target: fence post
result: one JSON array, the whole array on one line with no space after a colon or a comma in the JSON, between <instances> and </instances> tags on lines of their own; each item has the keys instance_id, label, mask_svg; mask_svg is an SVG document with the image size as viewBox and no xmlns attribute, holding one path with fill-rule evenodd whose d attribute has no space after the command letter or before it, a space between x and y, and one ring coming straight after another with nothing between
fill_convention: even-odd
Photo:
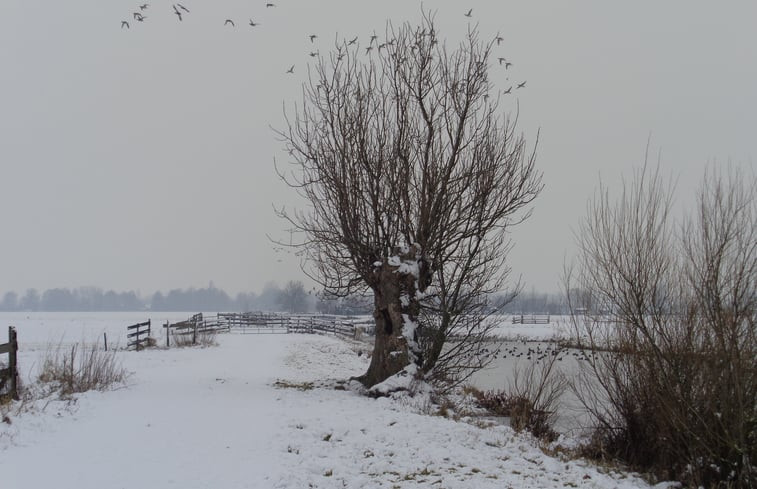
<instances>
[{"instance_id":1,"label":"fence post","mask_svg":"<svg viewBox=\"0 0 757 489\"><path fill-rule=\"evenodd\" d=\"M105 332L103 333L104 337L104 348L107 353L108 350L107 337L107 333Z\"/></svg>"},{"instance_id":2,"label":"fence post","mask_svg":"<svg viewBox=\"0 0 757 489\"><path fill-rule=\"evenodd\" d=\"M167 348L170 347L170 333L169 322L167 319L166 322L164 326L166 333L166 346Z\"/></svg>"},{"instance_id":3,"label":"fence post","mask_svg":"<svg viewBox=\"0 0 757 489\"><path fill-rule=\"evenodd\" d=\"M151 319L148 319L147 323L148 329L148 338L151 337Z\"/></svg>"},{"instance_id":4,"label":"fence post","mask_svg":"<svg viewBox=\"0 0 757 489\"><path fill-rule=\"evenodd\" d=\"M10 394L14 400L19 400L18 389L17 355L18 346L17 341L17 334L14 326L9 326L9 342L10 346L9 355L10 390Z\"/></svg>"},{"instance_id":5,"label":"fence post","mask_svg":"<svg viewBox=\"0 0 757 489\"><path fill-rule=\"evenodd\" d=\"M196 345L197 327L197 322L195 319L194 323L192 344L195 345Z\"/></svg>"}]
</instances>

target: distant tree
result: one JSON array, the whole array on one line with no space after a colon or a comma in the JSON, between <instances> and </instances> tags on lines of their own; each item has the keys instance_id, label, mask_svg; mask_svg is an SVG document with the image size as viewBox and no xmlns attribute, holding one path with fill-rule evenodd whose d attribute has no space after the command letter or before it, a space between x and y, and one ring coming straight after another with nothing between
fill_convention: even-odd
<instances>
[{"instance_id":1,"label":"distant tree","mask_svg":"<svg viewBox=\"0 0 757 489\"><path fill-rule=\"evenodd\" d=\"M279 304L278 300L281 290L277 283L271 281L265 284L261 293L258 297L258 307L263 310L274 311L279 309Z\"/></svg>"},{"instance_id":2,"label":"distant tree","mask_svg":"<svg viewBox=\"0 0 757 489\"><path fill-rule=\"evenodd\" d=\"M523 137L515 133L515 123L500 111L500 97L488 74L495 40L483 42L474 26L457 49L448 49L439 39L432 15L425 15L421 25L387 26L387 44L368 54L342 41L330 55L320 58L304 88L303 104L290 116L287 129L280 134L293 161L292 173L280 173L309 203L308 211L280 214L305 236L300 248L310 263L309 274L332 294L343 296L368 290L372 293L376 335L370 367L360 380L370 387L414 364L418 372L466 376L482 362L465 363L464 359L485 358L486 323L481 320L490 292L503 289L509 270L506 263L511 227L528 216L527 208L541 190L541 174L535 170L535 151L529 154Z\"/></svg>"},{"instance_id":3,"label":"distant tree","mask_svg":"<svg viewBox=\"0 0 757 489\"><path fill-rule=\"evenodd\" d=\"M279 303L284 311L295 313L302 313L307 311L309 306L308 301L309 296L305 289L304 284L300 281L289 281L281 291L279 295Z\"/></svg>"},{"instance_id":4,"label":"distant tree","mask_svg":"<svg viewBox=\"0 0 757 489\"><path fill-rule=\"evenodd\" d=\"M144 304L135 291L126 291L119 294L119 302L120 310L127 311L136 311L144 309Z\"/></svg>"},{"instance_id":5,"label":"distant tree","mask_svg":"<svg viewBox=\"0 0 757 489\"><path fill-rule=\"evenodd\" d=\"M252 292L244 293L246 292L239 292L235 298L234 303L234 307L237 311L248 312L255 310L257 306L257 295Z\"/></svg>"},{"instance_id":6,"label":"distant tree","mask_svg":"<svg viewBox=\"0 0 757 489\"><path fill-rule=\"evenodd\" d=\"M99 311L103 310L103 290L97 287L80 287L77 292L78 302L80 310L91 311Z\"/></svg>"},{"instance_id":7,"label":"distant tree","mask_svg":"<svg viewBox=\"0 0 757 489\"><path fill-rule=\"evenodd\" d=\"M0 309L4 311L16 311L19 305L18 300L18 293L11 291L4 294L2 303L0 305Z\"/></svg>"},{"instance_id":8,"label":"distant tree","mask_svg":"<svg viewBox=\"0 0 757 489\"><path fill-rule=\"evenodd\" d=\"M150 301L150 310L155 311L163 311L167 310L166 307L165 299L163 295L160 291L156 291L153 295Z\"/></svg>"},{"instance_id":9,"label":"distant tree","mask_svg":"<svg viewBox=\"0 0 757 489\"><path fill-rule=\"evenodd\" d=\"M66 288L52 288L44 291L40 303L41 310L48 311L74 311L78 309L76 296L72 291Z\"/></svg>"},{"instance_id":10,"label":"distant tree","mask_svg":"<svg viewBox=\"0 0 757 489\"><path fill-rule=\"evenodd\" d=\"M25 293L19 304L21 310L28 311L38 311L40 308L40 295L38 291L33 288L29 288Z\"/></svg>"}]
</instances>

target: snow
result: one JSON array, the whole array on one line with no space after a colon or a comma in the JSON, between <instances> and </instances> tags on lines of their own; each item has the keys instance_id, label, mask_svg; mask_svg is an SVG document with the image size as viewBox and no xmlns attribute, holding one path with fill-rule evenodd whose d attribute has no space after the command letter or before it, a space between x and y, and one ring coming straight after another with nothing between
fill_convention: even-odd
<instances>
[{"instance_id":1,"label":"snow","mask_svg":"<svg viewBox=\"0 0 757 489\"><path fill-rule=\"evenodd\" d=\"M387 262L390 266L397 267L396 273L407 275L411 275L418 279L419 275L419 264L417 259L409 260L402 260L399 256L395 255L388 258Z\"/></svg>"},{"instance_id":2,"label":"snow","mask_svg":"<svg viewBox=\"0 0 757 489\"><path fill-rule=\"evenodd\" d=\"M581 460L561 460L545 454L530 436L514 433L507 425L479 426L481 420L455 421L427 413L438 411L424 391L412 397L403 392L376 399L358 393L353 383L338 383L367 369L366 355L358 356L356 350L363 347L330 337L310 335L226 335L218 336L218 347L117 352L126 367L133 372L126 387L106 392L92 392L76 396L74 402L54 401L27 407L28 411L11 415L11 426L0 422L0 468L2 489L39 488L308 488L507 488L593 487L600 488L642 488L650 486L633 474L603 471ZM54 344L62 332L78 341L82 333L75 320L49 318L32 333L35 344ZM20 358L28 378L41 351L25 348L24 338L34 327L32 318L19 327ZM100 335L102 327L117 334L116 320L110 320L86 331ZM46 343L42 338L44 331L51 335Z\"/></svg>"},{"instance_id":3,"label":"snow","mask_svg":"<svg viewBox=\"0 0 757 489\"><path fill-rule=\"evenodd\" d=\"M415 378L418 372L417 364L409 364L401 371L382 382L371 387L370 392L374 394L385 395L402 390L410 390L415 380Z\"/></svg>"}]
</instances>

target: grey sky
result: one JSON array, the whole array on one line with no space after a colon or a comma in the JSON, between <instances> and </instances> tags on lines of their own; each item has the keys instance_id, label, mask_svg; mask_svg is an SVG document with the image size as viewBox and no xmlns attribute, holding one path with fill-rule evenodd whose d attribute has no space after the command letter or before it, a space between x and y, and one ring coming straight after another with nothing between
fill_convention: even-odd
<instances>
[{"instance_id":1,"label":"grey sky","mask_svg":"<svg viewBox=\"0 0 757 489\"><path fill-rule=\"evenodd\" d=\"M294 204L294 193L276 179L272 159L287 160L268 125L282 127L282 102L297 100L311 50L328 51L337 32L348 39L358 35L364 45L374 30L383 33L386 18L397 22L419 19L419 1L275 1L276 8L266 8L263 0L182 1L191 11L180 24L167 1L151 1L144 24L131 19L139 2L88 0L56 2L4 0L0 7L0 210L3 216L0 243L0 291L86 285L151 292L176 287L205 286L210 280L232 292L260 289L266 281L301 278L296 258L276 254L265 235L284 236L285 224L273 217L272 204ZM577 225L600 174L612 186L642 160L650 133L654 152L661 148L663 168L677 176L681 199L690 196L707 161L733 161L750 167L757 148L757 2L537 2L525 1L425 1L424 6L436 10L441 36L454 41L465 31L469 7L484 36L500 33L505 39L498 53L515 64L507 71L495 65L492 72L502 88L527 79L526 89L518 91L521 127L531 141L541 127L538 163L547 185L536 205L532 219L514 231L513 270L540 290L556 290L564 256L572 251L571 229ZM236 28L222 25L227 17L235 20ZM120 20L128 20L132 29L120 29ZM253 29L247 24L250 17L262 25ZM294 63L295 76L283 74ZM307 35L319 35L312 45Z\"/></svg>"}]
</instances>

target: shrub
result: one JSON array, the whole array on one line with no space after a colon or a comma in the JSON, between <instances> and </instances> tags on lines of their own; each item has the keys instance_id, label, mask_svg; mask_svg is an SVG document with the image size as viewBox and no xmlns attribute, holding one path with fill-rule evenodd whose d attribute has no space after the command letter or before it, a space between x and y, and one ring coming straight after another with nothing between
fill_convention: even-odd
<instances>
[{"instance_id":1,"label":"shrub","mask_svg":"<svg viewBox=\"0 0 757 489\"><path fill-rule=\"evenodd\" d=\"M511 427L517 431L527 431L537 438L550 442L555 440L558 436L553 427L559 399L566 389L567 382L564 376L555 369L556 356L549 356L543 363L531 362L523 369L516 367L513 374L513 380L506 391L488 391L484 392L473 390L472 393L481 407L496 415L509 417Z\"/></svg>"},{"instance_id":2,"label":"shrub","mask_svg":"<svg viewBox=\"0 0 757 489\"><path fill-rule=\"evenodd\" d=\"M97 349L96 345L74 344L67 349L59 347L49 349L42 363L38 379L42 383L55 383L63 396L93 390L106 390L118 384L124 383L128 376L128 372L123 368L114 351L107 352Z\"/></svg>"},{"instance_id":3,"label":"shrub","mask_svg":"<svg viewBox=\"0 0 757 489\"><path fill-rule=\"evenodd\" d=\"M707 174L698 198L696 213L680 225L677 233L670 216L671 202L668 185L645 168L613 205L606 191L600 192L579 235L579 270L574 283L568 273L567 289L572 308L580 307L591 313L573 318L575 330L585 349L612 349L591 357L572 387L596 422L592 449L597 456L616 458L665 479L673 478L695 486L744 488L757 486L757 325L757 182L733 170L726 175Z\"/></svg>"}]
</instances>

